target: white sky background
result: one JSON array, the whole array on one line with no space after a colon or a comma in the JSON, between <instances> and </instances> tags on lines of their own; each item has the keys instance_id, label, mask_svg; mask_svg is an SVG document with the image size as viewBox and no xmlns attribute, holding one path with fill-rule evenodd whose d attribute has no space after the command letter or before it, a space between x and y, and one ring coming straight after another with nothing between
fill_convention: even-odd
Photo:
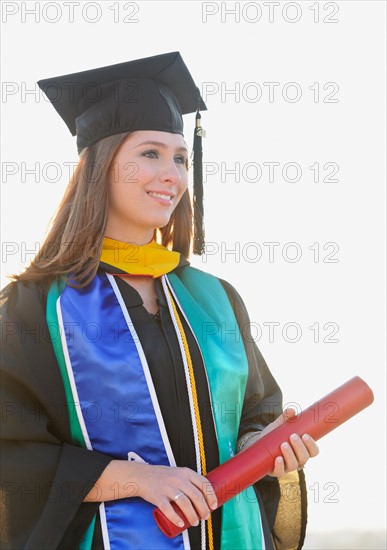
<instances>
[{"instance_id":1,"label":"white sky background","mask_svg":"<svg viewBox=\"0 0 387 550\"><path fill-rule=\"evenodd\" d=\"M284 392L285 403L297 401L304 408L354 375L361 375L375 391L375 404L319 442L322 454L307 465L310 530L340 529L361 530L383 527L385 519L385 289L385 27L386 5L384 1L292 2L226 3L240 14L224 13L225 4L210 2L136 2L109 2L74 2L74 19L71 23L66 2L36 2L36 15L24 13L34 8L35 2L2 2L3 36L2 72L3 88L2 113L2 287L7 283L6 274L18 271L33 255L26 253L39 243L69 179L69 168L64 164L77 162L76 143L51 105L38 93L24 95L38 80L179 49L202 93L209 110L201 115L207 135L203 145L205 166L217 173L208 176L205 186L206 234L209 254L203 258L194 257L191 264L232 282L244 299L253 325L257 343ZM191 148L194 115L185 117L187 143ZM268 162L279 163L270 182ZM237 163L241 166L237 175L225 172ZM270 99L269 82L279 83ZM269 331L269 323L277 323L272 336ZM235 88L237 95L220 93ZM311 166L319 167L318 177ZM297 89L301 97L293 101Z\"/></svg>"}]
</instances>

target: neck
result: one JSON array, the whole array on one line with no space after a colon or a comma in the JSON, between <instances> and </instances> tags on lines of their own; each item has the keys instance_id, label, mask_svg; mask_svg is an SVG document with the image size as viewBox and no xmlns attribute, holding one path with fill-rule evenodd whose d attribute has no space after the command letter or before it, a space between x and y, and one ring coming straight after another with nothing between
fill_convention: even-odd
<instances>
[{"instance_id":1,"label":"neck","mask_svg":"<svg viewBox=\"0 0 387 550\"><path fill-rule=\"evenodd\" d=\"M156 235L156 231L152 229L143 232L137 231L132 231L118 230L107 226L105 232L105 237L115 240L136 245L141 246L148 244L154 239Z\"/></svg>"}]
</instances>

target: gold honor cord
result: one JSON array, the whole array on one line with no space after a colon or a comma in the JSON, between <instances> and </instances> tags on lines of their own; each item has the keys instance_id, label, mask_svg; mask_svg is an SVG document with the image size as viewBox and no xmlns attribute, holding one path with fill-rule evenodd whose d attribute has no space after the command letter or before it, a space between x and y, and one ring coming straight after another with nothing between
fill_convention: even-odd
<instances>
[{"instance_id":1,"label":"gold honor cord","mask_svg":"<svg viewBox=\"0 0 387 550\"><path fill-rule=\"evenodd\" d=\"M187 361L190 381L193 399L193 405L197 426L202 474L205 476L207 472L203 433L202 428L199 407L197 393L193 367L189 349L183 326L171 293L168 287L166 286L172 308L182 341L185 354ZM213 538L212 517L211 514L207 521L208 535L208 542L209 550L213 550L214 547Z\"/></svg>"}]
</instances>

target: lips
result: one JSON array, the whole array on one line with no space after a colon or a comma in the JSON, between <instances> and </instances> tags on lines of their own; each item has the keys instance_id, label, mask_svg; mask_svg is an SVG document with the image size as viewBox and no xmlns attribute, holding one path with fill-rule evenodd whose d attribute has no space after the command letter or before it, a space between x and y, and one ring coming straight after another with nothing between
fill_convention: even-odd
<instances>
[{"instance_id":1,"label":"lips","mask_svg":"<svg viewBox=\"0 0 387 550\"><path fill-rule=\"evenodd\" d=\"M146 193L152 197L170 202L173 198L175 196L171 193L163 192L150 191Z\"/></svg>"}]
</instances>

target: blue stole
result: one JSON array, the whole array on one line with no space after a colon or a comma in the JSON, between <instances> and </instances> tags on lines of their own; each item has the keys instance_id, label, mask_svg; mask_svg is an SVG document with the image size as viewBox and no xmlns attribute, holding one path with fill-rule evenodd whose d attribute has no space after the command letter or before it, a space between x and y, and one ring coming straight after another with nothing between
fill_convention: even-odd
<instances>
[{"instance_id":1,"label":"blue stole","mask_svg":"<svg viewBox=\"0 0 387 550\"><path fill-rule=\"evenodd\" d=\"M138 338L113 276L100 272L86 288L78 289L54 282L49 293L47 307L47 319L70 407L74 408L75 415L70 413L73 440L91 450L96 450L122 460L139 460L151 464L176 466L145 356ZM194 334L202 354L208 378L221 463L234 455L248 372L247 358L234 314L223 287L215 277L190 267L163 276L163 283L168 285ZM105 548L117 550L189 549L189 540L187 531L173 539L166 538L157 527L152 516L153 505L134 495L129 498L103 502L100 506L100 515ZM251 487L222 506L221 550L264 549L264 543L258 505L254 491ZM236 332L233 338L225 338L224 328L232 326ZM90 547L92 529L88 535L89 541L84 547Z\"/></svg>"}]
</instances>

